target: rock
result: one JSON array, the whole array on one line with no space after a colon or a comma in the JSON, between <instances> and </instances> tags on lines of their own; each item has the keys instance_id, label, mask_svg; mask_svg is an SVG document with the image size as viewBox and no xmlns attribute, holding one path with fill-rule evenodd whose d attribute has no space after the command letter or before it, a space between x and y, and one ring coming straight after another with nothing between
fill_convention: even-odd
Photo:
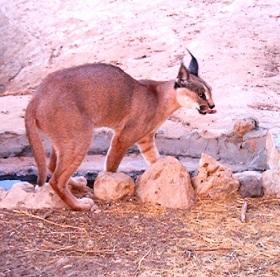
<instances>
[{"instance_id":1,"label":"rock","mask_svg":"<svg viewBox=\"0 0 280 277\"><path fill-rule=\"evenodd\" d=\"M208 155L203 153L200 160L199 164L198 175L193 178L193 183L199 198L202 199L208 198L213 199L224 199L229 197L234 194L238 190L239 186L239 182L234 178L231 170L223 165L217 161L212 157Z\"/></svg>"},{"instance_id":2,"label":"rock","mask_svg":"<svg viewBox=\"0 0 280 277\"><path fill-rule=\"evenodd\" d=\"M60 198L48 183L41 187L37 186L35 188L32 184L25 182L21 182L13 185L11 189L7 192L0 202L0 208L13 209L17 208L18 209L22 208L31 209L37 209L50 208L54 209L69 208ZM79 194L81 193L79 190Z\"/></svg>"},{"instance_id":3,"label":"rock","mask_svg":"<svg viewBox=\"0 0 280 277\"><path fill-rule=\"evenodd\" d=\"M137 187L136 191L137 195L142 202L149 202L155 204L159 204L164 207L173 208L179 208L186 209L191 207L195 202L195 193L192 186L190 176L186 169L184 167L176 158L172 157L166 157L160 159L146 170L143 175L138 178L137 183Z\"/></svg>"},{"instance_id":4,"label":"rock","mask_svg":"<svg viewBox=\"0 0 280 277\"><path fill-rule=\"evenodd\" d=\"M267 162L268 168L272 170L279 170L280 168L280 128L273 128L268 131L267 136L266 142Z\"/></svg>"},{"instance_id":5,"label":"rock","mask_svg":"<svg viewBox=\"0 0 280 277\"><path fill-rule=\"evenodd\" d=\"M233 176L237 179L239 180L240 186L239 190L240 194L243 198L248 197L262 197L264 193L263 194L262 178L262 174L258 172L254 171L245 171L243 172L234 174Z\"/></svg>"},{"instance_id":6,"label":"rock","mask_svg":"<svg viewBox=\"0 0 280 277\"><path fill-rule=\"evenodd\" d=\"M233 132L234 136L239 138L243 138L244 135L249 132L257 128L259 124L257 120L258 119L250 118L244 118L246 119L241 119L236 121L233 128Z\"/></svg>"},{"instance_id":7,"label":"rock","mask_svg":"<svg viewBox=\"0 0 280 277\"><path fill-rule=\"evenodd\" d=\"M12 209L17 208L39 209L46 208L63 208L68 207L64 203L48 184L41 187L35 187L31 184L26 182L22 182L14 185L7 193L0 203L0 208Z\"/></svg>"},{"instance_id":8,"label":"rock","mask_svg":"<svg viewBox=\"0 0 280 277\"><path fill-rule=\"evenodd\" d=\"M268 170L262 173L262 181L264 193L265 196L273 196L280 197L280 170L276 171L277 170Z\"/></svg>"},{"instance_id":9,"label":"rock","mask_svg":"<svg viewBox=\"0 0 280 277\"><path fill-rule=\"evenodd\" d=\"M1 200L0 204L0 208L12 209L17 208L26 207L25 205L28 200L28 198L32 193L32 196L34 191L34 187L32 184L25 182L21 182L13 185L11 189L7 192L6 191L6 196Z\"/></svg>"},{"instance_id":10,"label":"rock","mask_svg":"<svg viewBox=\"0 0 280 277\"><path fill-rule=\"evenodd\" d=\"M48 183L41 187L37 186L35 188L35 192L34 194L33 201L31 201L33 209L51 208L58 209L64 208L68 208L68 207L60 198L57 194Z\"/></svg>"},{"instance_id":11,"label":"rock","mask_svg":"<svg viewBox=\"0 0 280 277\"><path fill-rule=\"evenodd\" d=\"M5 189L0 187L0 201L6 196L7 192Z\"/></svg>"},{"instance_id":12,"label":"rock","mask_svg":"<svg viewBox=\"0 0 280 277\"><path fill-rule=\"evenodd\" d=\"M123 173L100 172L97 177L94 184L94 195L99 199L108 202L116 201L122 199L126 197L130 197L134 194L135 190L135 185L131 177Z\"/></svg>"},{"instance_id":13,"label":"rock","mask_svg":"<svg viewBox=\"0 0 280 277\"><path fill-rule=\"evenodd\" d=\"M71 192L78 198L88 197L89 198L93 198L93 192L91 188L87 186L87 180L85 177L81 176L76 176L71 178L75 181L76 181L77 184L74 187L73 184L70 188Z\"/></svg>"}]
</instances>

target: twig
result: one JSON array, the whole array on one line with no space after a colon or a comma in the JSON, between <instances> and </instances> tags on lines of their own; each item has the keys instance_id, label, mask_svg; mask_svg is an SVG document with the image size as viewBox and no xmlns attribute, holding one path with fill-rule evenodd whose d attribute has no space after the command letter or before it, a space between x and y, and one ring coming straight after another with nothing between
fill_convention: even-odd
<instances>
[{"instance_id":1,"label":"twig","mask_svg":"<svg viewBox=\"0 0 280 277\"><path fill-rule=\"evenodd\" d=\"M26 252L32 252L36 251L41 252L49 252L54 253L64 251L71 250L71 252L75 252L87 254L113 254L113 251L111 250L92 250L78 249L74 248L74 245L70 245L70 246L61 247L61 248L40 249L41 248L27 249L23 251Z\"/></svg>"},{"instance_id":2,"label":"twig","mask_svg":"<svg viewBox=\"0 0 280 277\"><path fill-rule=\"evenodd\" d=\"M149 255L152 250L152 248L150 248L145 254L143 257L142 256L138 263L137 267L135 271L135 276L137 276L139 272L141 265L144 259Z\"/></svg>"},{"instance_id":3,"label":"twig","mask_svg":"<svg viewBox=\"0 0 280 277\"><path fill-rule=\"evenodd\" d=\"M248 205L247 201L245 201L242 206L241 211L240 219L242 223L245 223L246 221L246 214L248 206Z\"/></svg>"},{"instance_id":4,"label":"twig","mask_svg":"<svg viewBox=\"0 0 280 277\"><path fill-rule=\"evenodd\" d=\"M45 252L51 252L53 253L63 251L70 249L74 247L74 245L70 245L72 246L67 246L56 249L42 249L38 248L30 249L25 249L24 252L32 252L36 251Z\"/></svg>"},{"instance_id":5,"label":"twig","mask_svg":"<svg viewBox=\"0 0 280 277\"><path fill-rule=\"evenodd\" d=\"M232 251L233 249L229 247L217 247L215 248L201 248L187 249L186 252L188 251L191 252L205 252L220 251Z\"/></svg>"},{"instance_id":6,"label":"twig","mask_svg":"<svg viewBox=\"0 0 280 277\"><path fill-rule=\"evenodd\" d=\"M32 214L24 211L14 210L12 211L18 214L27 216L33 218L38 219L49 224L50 224L61 227L62 228L70 228L79 230L84 232L87 233L87 230L84 228L82 228L75 226L64 224L60 224L49 220L39 216L35 215Z\"/></svg>"},{"instance_id":7,"label":"twig","mask_svg":"<svg viewBox=\"0 0 280 277\"><path fill-rule=\"evenodd\" d=\"M280 198L269 198L265 199L255 203L253 204L257 206L269 203L269 204L273 202L280 202Z\"/></svg>"}]
</instances>

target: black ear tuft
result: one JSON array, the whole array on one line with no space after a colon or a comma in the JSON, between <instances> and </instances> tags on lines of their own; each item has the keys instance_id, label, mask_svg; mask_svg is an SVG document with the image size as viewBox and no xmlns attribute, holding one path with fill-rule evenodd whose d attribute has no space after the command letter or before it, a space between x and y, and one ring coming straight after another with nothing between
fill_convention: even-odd
<instances>
[{"instance_id":1,"label":"black ear tuft","mask_svg":"<svg viewBox=\"0 0 280 277\"><path fill-rule=\"evenodd\" d=\"M196 75L194 76L198 76L199 66L197 60L189 50L187 48L187 50L191 56L192 58L188 68L191 74Z\"/></svg>"}]
</instances>

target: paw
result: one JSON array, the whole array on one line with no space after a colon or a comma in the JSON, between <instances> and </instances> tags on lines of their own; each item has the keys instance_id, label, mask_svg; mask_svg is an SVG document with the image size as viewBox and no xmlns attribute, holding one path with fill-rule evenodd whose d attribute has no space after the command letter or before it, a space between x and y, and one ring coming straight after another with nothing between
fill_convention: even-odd
<instances>
[{"instance_id":1,"label":"paw","mask_svg":"<svg viewBox=\"0 0 280 277\"><path fill-rule=\"evenodd\" d=\"M93 209L97 206L96 205L92 199L84 197L85 198L78 199L80 208L82 210L88 210L88 211Z\"/></svg>"}]
</instances>

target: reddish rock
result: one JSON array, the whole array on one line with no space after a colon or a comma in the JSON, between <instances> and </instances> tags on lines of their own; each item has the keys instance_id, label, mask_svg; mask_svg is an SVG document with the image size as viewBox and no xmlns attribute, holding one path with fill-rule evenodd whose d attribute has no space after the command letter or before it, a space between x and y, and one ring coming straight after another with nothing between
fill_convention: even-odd
<instances>
[{"instance_id":1,"label":"reddish rock","mask_svg":"<svg viewBox=\"0 0 280 277\"><path fill-rule=\"evenodd\" d=\"M193 183L196 190L197 194L200 199L208 198L213 199L224 199L229 197L236 193L239 187L239 182L234 178L231 170L223 165L217 161L212 157L206 154L202 154L201 158L199 162L198 175L193 178Z\"/></svg>"},{"instance_id":2,"label":"reddish rock","mask_svg":"<svg viewBox=\"0 0 280 277\"><path fill-rule=\"evenodd\" d=\"M234 136L239 138L243 138L244 135L249 132L257 128L258 126L258 122L256 119L252 118L244 118L246 119L241 119L236 121L233 128L233 132Z\"/></svg>"},{"instance_id":3,"label":"reddish rock","mask_svg":"<svg viewBox=\"0 0 280 277\"><path fill-rule=\"evenodd\" d=\"M160 159L155 163L150 166L150 168L145 171L143 175L138 178L137 183L137 188L136 192L138 196L142 202L147 202L160 205L164 207L173 208L178 208L187 209L191 207L195 202L195 194L191 182L190 176L185 168L176 158L172 157L166 157Z\"/></svg>"}]
</instances>

